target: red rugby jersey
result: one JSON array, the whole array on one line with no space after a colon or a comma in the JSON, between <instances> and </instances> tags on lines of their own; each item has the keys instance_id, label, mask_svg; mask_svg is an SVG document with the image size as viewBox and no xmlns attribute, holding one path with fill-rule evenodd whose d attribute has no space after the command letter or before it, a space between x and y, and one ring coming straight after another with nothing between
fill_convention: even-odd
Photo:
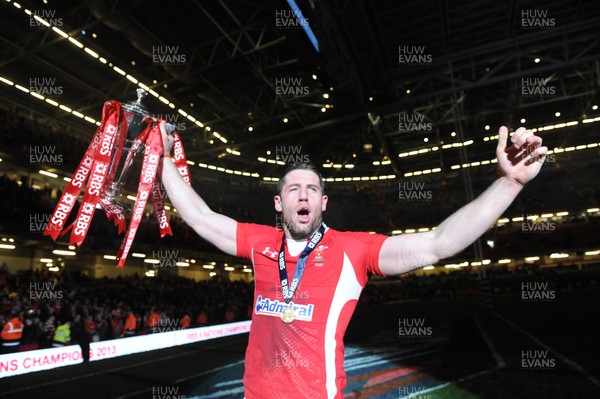
<instances>
[{"instance_id":1,"label":"red rugby jersey","mask_svg":"<svg viewBox=\"0 0 600 399\"><path fill-rule=\"evenodd\" d=\"M292 299L296 320L286 325L279 316L285 304L281 290L277 259L284 232L273 227L263 225L239 223L237 229L237 256L251 260L254 266L255 289L251 332L246 353L244 382L246 399L336 399L341 398L347 381L343 367L344 351L343 338L358 299L371 274L382 275L378 266L379 251L387 236L355 232L342 232L327 228L323 238L308 257L303 277ZM291 282L298 257L290 255L286 248L287 279Z\"/></svg>"}]
</instances>

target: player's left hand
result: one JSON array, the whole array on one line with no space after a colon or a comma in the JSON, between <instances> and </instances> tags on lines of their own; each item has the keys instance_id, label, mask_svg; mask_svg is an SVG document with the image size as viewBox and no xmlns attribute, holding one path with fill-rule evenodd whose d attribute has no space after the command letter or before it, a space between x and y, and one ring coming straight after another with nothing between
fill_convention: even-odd
<instances>
[{"instance_id":1,"label":"player's left hand","mask_svg":"<svg viewBox=\"0 0 600 399\"><path fill-rule=\"evenodd\" d=\"M507 148L508 135L508 131L507 127L503 126L499 130L499 137L496 152L500 174L522 185L524 185L535 177L539 172L544 162L548 148L542 145L542 139L538 136L534 135L532 131L521 127L516 130L511 138L512 145Z\"/></svg>"}]
</instances>

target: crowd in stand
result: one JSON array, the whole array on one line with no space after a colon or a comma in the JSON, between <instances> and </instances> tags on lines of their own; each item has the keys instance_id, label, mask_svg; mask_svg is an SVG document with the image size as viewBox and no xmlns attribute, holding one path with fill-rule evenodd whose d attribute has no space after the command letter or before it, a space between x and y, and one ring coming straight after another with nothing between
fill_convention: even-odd
<instances>
[{"instance_id":1,"label":"crowd in stand","mask_svg":"<svg viewBox=\"0 0 600 399\"><path fill-rule=\"evenodd\" d=\"M4 324L17 314L23 324L21 346L32 349L63 345L68 342L109 340L126 336L164 332L249 319L253 285L242 281L230 281L214 278L210 281L199 282L167 273L151 278L134 276L96 279L87 277L77 272L58 273L22 270L11 276L5 267L0 272L0 325ZM57 337L57 330L62 327L63 331ZM70 335L65 341L65 328Z\"/></svg>"},{"instance_id":2,"label":"crowd in stand","mask_svg":"<svg viewBox=\"0 0 600 399\"><path fill-rule=\"evenodd\" d=\"M367 285L361 297L361 303L368 306L388 302L411 300L464 298L465 297L478 297L481 293L481 281L478 273L468 267L451 272L424 276L409 274L398 280L384 280L375 284L371 283ZM546 283L549 290L569 290L585 288L600 288L600 264L581 265L577 264L555 268L542 268L535 264L530 264L515 269L501 268L486 268L486 278L495 294L508 294L520 292L523 283L531 282Z\"/></svg>"},{"instance_id":3,"label":"crowd in stand","mask_svg":"<svg viewBox=\"0 0 600 399\"><path fill-rule=\"evenodd\" d=\"M77 272L57 273L23 270L14 275L9 274L4 266L0 270L0 329L16 316L23 324L21 350L113 339L135 335L156 333L250 319L252 315L253 284L240 281L230 281L218 277L200 282L170 274L162 274L153 278L134 276L96 279L87 277ZM400 278L370 282L360 298L360 306L376 306L387 302L443 298L448 299L467 297L477 299L480 292L478 275L469 270L462 270L427 276L408 275ZM496 294L518 292L525 281L547 282L550 290L598 288L600 281L600 268L596 265L584 267L580 265L564 266L558 269L545 269L532 265L515 270L487 268L487 276Z\"/></svg>"}]
</instances>

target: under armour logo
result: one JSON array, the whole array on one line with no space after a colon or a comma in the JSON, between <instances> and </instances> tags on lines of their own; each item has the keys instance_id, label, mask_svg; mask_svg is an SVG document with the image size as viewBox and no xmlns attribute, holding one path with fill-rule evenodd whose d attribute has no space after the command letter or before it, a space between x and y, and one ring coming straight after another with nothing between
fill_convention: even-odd
<instances>
[{"instance_id":1,"label":"under armour logo","mask_svg":"<svg viewBox=\"0 0 600 399\"><path fill-rule=\"evenodd\" d=\"M278 253L277 251L270 251L270 247L268 245L262 252L262 254L267 255L272 258L276 258Z\"/></svg>"}]
</instances>

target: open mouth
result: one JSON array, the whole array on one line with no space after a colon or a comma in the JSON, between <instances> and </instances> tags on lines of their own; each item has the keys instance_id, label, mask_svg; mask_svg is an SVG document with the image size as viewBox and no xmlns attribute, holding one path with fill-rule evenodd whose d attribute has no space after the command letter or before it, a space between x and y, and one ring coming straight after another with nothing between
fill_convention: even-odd
<instances>
[{"instance_id":1,"label":"open mouth","mask_svg":"<svg viewBox=\"0 0 600 399\"><path fill-rule=\"evenodd\" d=\"M302 223L307 223L310 219L310 213L308 209L307 208L303 208L299 210L298 209L297 215L298 213L298 220Z\"/></svg>"}]
</instances>

